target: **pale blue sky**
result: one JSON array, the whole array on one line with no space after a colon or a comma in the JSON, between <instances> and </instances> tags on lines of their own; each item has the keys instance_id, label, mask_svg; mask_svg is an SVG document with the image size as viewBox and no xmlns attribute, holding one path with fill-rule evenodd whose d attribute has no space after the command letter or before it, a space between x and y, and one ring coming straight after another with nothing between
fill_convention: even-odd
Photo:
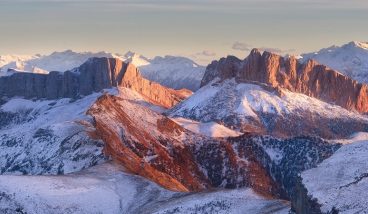
<instances>
[{"instance_id":1,"label":"pale blue sky","mask_svg":"<svg viewBox=\"0 0 368 214\"><path fill-rule=\"evenodd\" d=\"M170 54L191 56L204 63L211 59L216 58L229 54L245 57L248 53L250 48L257 47L274 50L283 54L287 52L296 53L312 51L335 44L342 44L353 40L364 41L368 40L368 0L42 0L41 0L0 0L0 54L20 54L49 53L56 50L72 49L78 51L103 51L123 53L130 50L150 56Z\"/></svg>"}]
</instances>

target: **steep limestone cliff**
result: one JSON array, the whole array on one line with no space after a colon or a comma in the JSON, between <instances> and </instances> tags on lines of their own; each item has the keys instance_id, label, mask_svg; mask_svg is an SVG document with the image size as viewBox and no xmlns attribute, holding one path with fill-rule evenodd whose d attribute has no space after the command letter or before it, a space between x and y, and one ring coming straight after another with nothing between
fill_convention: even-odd
<instances>
[{"instance_id":1,"label":"steep limestone cliff","mask_svg":"<svg viewBox=\"0 0 368 214\"><path fill-rule=\"evenodd\" d=\"M138 92L145 98L152 103L168 108L172 107L192 94L192 92L188 90L184 89L178 90L167 88L157 83L148 80L142 77L140 73L136 67L131 64L127 64L127 66L123 78L122 77L119 83L119 86L130 88Z\"/></svg>"},{"instance_id":2,"label":"steep limestone cliff","mask_svg":"<svg viewBox=\"0 0 368 214\"><path fill-rule=\"evenodd\" d=\"M152 102L163 107L168 108L176 104L191 94L189 90L175 90L166 88L157 83L152 82L143 78L137 69L133 64L124 62L118 59L112 58L92 58L73 71L59 72L50 72L49 74L21 73L16 73L10 76L0 77L0 97L9 97L20 96L28 99L33 98L57 99L60 98L77 98L91 94L102 90L120 86L132 88L141 94L147 99Z\"/></svg>"},{"instance_id":3,"label":"steep limestone cliff","mask_svg":"<svg viewBox=\"0 0 368 214\"><path fill-rule=\"evenodd\" d=\"M328 102L336 104L350 110L355 110L363 113L368 112L368 86L360 83L333 70L312 60L308 61L302 65L295 57L283 57L266 51L262 54L257 49L253 49L248 57L242 61L238 60L232 56L220 60L219 62L215 61L208 66L201 85L204 86L216 78L222 80L230 78L235 78L239 82L253 81L268 84L274 87L282 87L294 92L302 93L322 100Z\"/></svg>"}]
</instances>

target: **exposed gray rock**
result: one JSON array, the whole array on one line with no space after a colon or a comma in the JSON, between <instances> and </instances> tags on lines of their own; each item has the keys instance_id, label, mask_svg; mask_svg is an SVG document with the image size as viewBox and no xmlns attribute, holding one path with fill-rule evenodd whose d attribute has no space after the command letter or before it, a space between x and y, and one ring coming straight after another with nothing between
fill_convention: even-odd
<instances>
[{"instance_id":1,"label":"exposed gray rock","mask_svg":"<svg viewBox=\"0 0 368 214\"><path fill-rule=\"evenodd\" d=\"M226 58L222 58L218 61L213 61L211 64L207 66L206 71L203 78L201 82L201 87L205 86L207 84L216 78L220 78L222 80L234 77L239 69L242 63L242 61L234 56L229 56Z\"/></svg>"},{"instance_id":2,"label":"exposed gray rock","mask_svg":"<svg viewBox=\"0 0 368 214\"><path fill-rule=\"evenodd\" d=\"M54 71L47 74L43 74L27 73L23 72L4 77L0 77L0 97L11 97L18 96L26 98L44 98L48 99L67 98L76 98L82 95L83 96L116 86L122 79L127 68L127 63L123 62L118 59L110 58L92 58L73 71L59 72Z\"/></svg>"}]
</instances>

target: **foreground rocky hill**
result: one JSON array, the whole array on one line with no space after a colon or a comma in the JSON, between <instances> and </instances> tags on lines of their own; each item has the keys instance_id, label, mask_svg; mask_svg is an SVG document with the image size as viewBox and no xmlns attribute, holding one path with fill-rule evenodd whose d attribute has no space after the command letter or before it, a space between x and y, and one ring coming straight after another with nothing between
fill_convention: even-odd
<instances>
[{"instance_id":1,"label":"foreground rocky hill","mask_svg":"<svg viewBox=\"0 0 368 214\"><path fill-rule=\"evenodd\" d=\"M96 130L93 135L99 137L106 143L105 152L114 160L124 166L130 172L146 177L167 188L178 191L197 191L219 187L231 188L242 187L250 187L261 194L288 199L295 194L294 188L298 173L315 166L323 160L333 154L340 146L334 142L330 142L314 137L300 137L284 139L280 139L269 136L255 135L245 135L240 137L218 138L210 138L199 133L194 133L182 127L173 120L135 102L131 99L109 95L104 95L94 104L88 112L94 118Z\"/></svg>"},{"instance_id":2,"label":"foreground rocky hill","mask_svg":"<svg viewBox=\"0 0 368 214\"><path fill-rule=\"evenodd\" d=\"M106 161L103 154L125 168L128 172L140 175L169 189L183 192L210 190L216 188L233 188L248 187L267 197L289 199L293 193L293 184L299 172L312 167L329 156L338 148L337 144L324 141L318 138L292 138L283 140L272 137L264 137L257 135L251 135L234 138L212 138L200 133L194 133L182 127L173 120L158 113L159 109L142 97L139 93L127 88L121 88L119 93L111 91L114 95L106 94L97 99L98 93L70 103L70 99L63 99L55 104L51 101L32 101L11 99L1 107L5 113L13 109L15 116L23 111L21 107L33 105L34 118L20 126L14 120L5 127L3 132L9 134L12 126L14 131L14 136L19 136L24 132L24 137L11 146L3 140L3 158L16 157L16 159L5 159L7 163L3 172L13 174L62 174L77 171ZM84 115L89 105L93 105L88 111L92 119ZM83 143L77 136L82 136L91 143ZM34 128L43 124L39 129L51 131L41 132ZM77 135L66 130L79 130ZM37 152L42 147L45 154ZM7 139L13 135L4 135ZM101 142L105 151L102 153ZM69 115L69 119L62 116ZM28 156L21 156L24 152Z\"/></svg>"}]
</instances>

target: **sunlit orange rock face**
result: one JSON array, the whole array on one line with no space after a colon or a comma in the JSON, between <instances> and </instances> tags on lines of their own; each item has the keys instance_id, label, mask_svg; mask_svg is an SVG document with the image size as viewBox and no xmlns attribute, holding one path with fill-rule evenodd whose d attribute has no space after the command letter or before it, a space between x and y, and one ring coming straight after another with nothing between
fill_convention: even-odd
<instances>
[{"instance_id":1,"label":"sunlit orange rock face","mask_svg":"<svg viewBox=\"0 0 368 214\"><path fill-rule=\"evenodd\" d=\"M123 97L108 95L102 95L87 113L94 118L95 132L90 135L102 139L105 143L105 153L114 161L122 165L130 172L147 178L170 190L179 191L199 191L219 187L235 188L245 186L251 186L256 190L267 195L276 194L280 191L267 172L256 159L251 149L247 151L242 150L240 153L250 158L239 158L238 153L232 144L223 139L215 139L196 134L184 129L169 118L157 113L146 107Z\"/></svg>"},{"instance_id":2,"label":"sunlit orange rock face","mask_svg":"<svg viewBox=\"0 0 368 214\"><path fill-rule=\"evenodd\" d=\"M112 58L92 58L80 67L79 71L84 78L81 79L82 94L86 94L90 91L97 87L97 91L105 88L116 87L125 87L130 88L141 94L146 99L152 103L167 108L169 108L191 95L191 91L185 89L179 90L170 89L162 86L159 84L143 78L137 68L133 64L124 62L118 59ZM82 84L85 80L86 84Z\"/></svg>"},{"instance_id":3,"label":"sunlit orange rock face","mask_svg":"<svg viewBox=\"0 0 368 214\"><path fill-rule=\"evenodd\" d=\"M253 81L268 84L274 87L282 87L294 92L302 93L322 100L328 102L336 104L350 110L355 110L363 113L368 112L368 89L367 85L361 84L354 80L341 74L337 71L331 69L326 66L317 63L316 61L310 60L304 64L299 63L295 57L283 57L266 51L262 54L255 48L244 61L239 60L231 56L224 58L219 61L214 61L208 66L201 84L203 86L216 78L221 80L229 78L236 78L238 82L249 81Z\"/></svg>"},{"instance_id":4,"label":"sunlit orange rock face","mask_svg":"<svg viewBox=\"0 0 368 214\"><path fill-rule=\"evenodd\" d=\"M145 98L152 103L159 105L166 108L169 108L175 105L190 96L192 93L191 91L186 89L176 90L165 87L157 83L148 80L142 77L140 73L136 67L133 64L129 63L125 65L126 69L124 74L119 83L119 86L130 88L141 94Z\"/></svg>"},{"instance_id":5,"label":"sunlit orange rock face","mask_svg":"<svg viewBox=\"0 0 368 214\"><path fill-rule=\"evenodd\" d=\"M169 189L179 191L187 191L194 189L203 189L206 185L203 178L195 164L191 155L180 142L174 138L180 138L182 131L179 127L173 127L167 126L171 134L170 139L165 138L163 134L160 138L160 131L156 128L158 123L162 123L164 118L157 117L155 113L120 98L108 95L103 95L92 107L88 112L95 120L96 134L106 143L105 150L106 154L111 156L113 160L119 162L131 172L142 176L148 178ZM190 175L194 170L199 178ZM177 152L170 155L170 151ZM176 154L175 159L171 156ZM124 109L130 109L128 112ZM166 125L160 124L161 127Z\"/></svg>"}]
</instances>

